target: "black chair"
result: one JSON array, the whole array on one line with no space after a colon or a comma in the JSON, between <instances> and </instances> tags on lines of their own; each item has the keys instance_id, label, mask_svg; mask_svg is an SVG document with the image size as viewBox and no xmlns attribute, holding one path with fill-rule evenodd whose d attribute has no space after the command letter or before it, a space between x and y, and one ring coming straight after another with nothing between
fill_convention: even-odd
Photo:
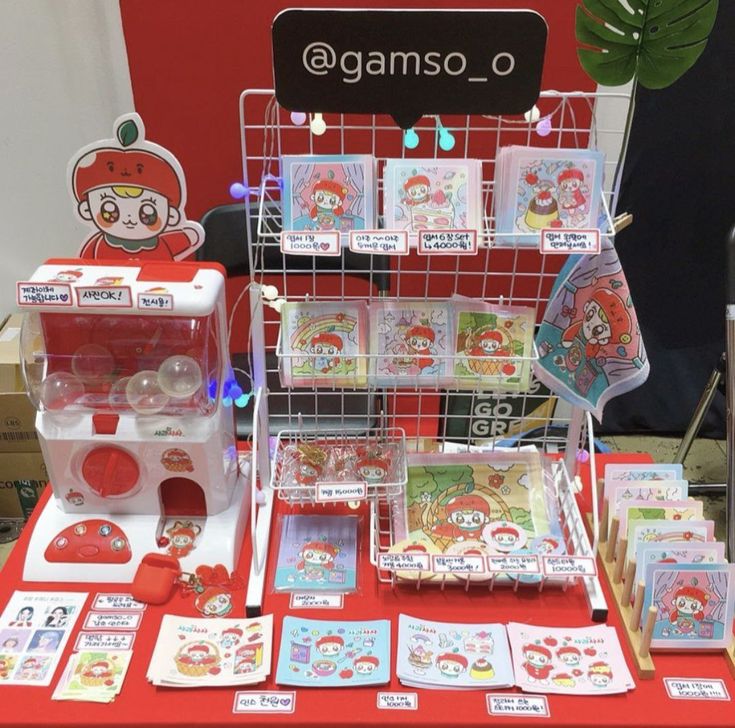
<instances>
[{"instance_id":1,"label":"black chair","mask_svg":"<svg viewBox=\"0 0 735 728\"><path fill-rule=\"evenodd\" d=\"M303 431L340 430L347 422L351 428L367 431L374 427L380 407L379 397L370 391L350 392L319 390L317 398L313 390L293 389L288 398L278 376L278 362L275 352L269 350L266 354L267 381L268 391L275 396L269 397L269 419L271 435L296 426L296 415L300 412ZM340 257L283 255L275 244L260 245L258 251L264 259L258 261L258 267L278 275L284 268L292 275L323 274L342 271L343 267L348 277L369 281L378 294L389 291L390 275L390 260L388 256L356 254L344 248ZM196 254L197 260L218 262L225 267L229 277L248 276L250 272L246 232L248 221L244 202L216 207L206 212L201 221L205 231L205 241ZM236 409L237 437L243 439L252 435L253 415L253 400L246 407ZM232 353L231 357L234 368L251 371L248 353ZM266 210L270 224L280 220L279 203L268 203ZM257 237L257 204L250 203L251 240ZM244 391L250 391L250 383L245 376L236 372L236 376Z\"/></svg>"}]
</instances>

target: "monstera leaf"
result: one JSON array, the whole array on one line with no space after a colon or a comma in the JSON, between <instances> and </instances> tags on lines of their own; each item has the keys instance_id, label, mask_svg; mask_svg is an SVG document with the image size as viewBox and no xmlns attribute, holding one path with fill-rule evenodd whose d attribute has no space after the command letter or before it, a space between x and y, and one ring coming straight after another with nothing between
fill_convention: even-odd
<instances>
[{"instance_id":1,"label":"monstera leaf","mask_svg":"<svg viewBox=\"0 0 735 728\"><path fill-rule=\"evenodd\" d=\"M601 84L611 86L623 85L635 76L641 85L652 90L669 86L693 66L703 51L715 20L719 0L583 0L576 10L576 38L585 47L577 49L580 63L591 78Z\"/></svg>"}]
</instances>

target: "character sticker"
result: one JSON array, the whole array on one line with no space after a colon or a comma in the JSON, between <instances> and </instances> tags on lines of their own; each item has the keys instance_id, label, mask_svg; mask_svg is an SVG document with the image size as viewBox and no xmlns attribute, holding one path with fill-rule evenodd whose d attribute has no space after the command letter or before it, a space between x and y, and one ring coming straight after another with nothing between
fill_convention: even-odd
<instances>
[{"instance_id":1,"label":"character sticker","mask_svg":"<svg viewBox=\"0 0 735 728\"><path fill-rule=\"evenodd\" d=\"M180 163L168 150L145 139L145 129L139 114L126 114L115 121L113 138L96 141L80 149L69 163L68 174L70 189L78 217L90 228L90 235L81 246L79 257L87 259L140 259L179 260L192 254L204 242L204 231L199 223L185 219L186 183ZM114 281L96 285L115 285Z\"/></svg>"},{"instance_id":2,"label":"character sticker","mask_svg":"<svg viewBox=\"0 0 735 728\"><path fill-rule=\"evenodd\" d=\"M173 472L193 472L194 469L191 457L186 451L180 448L169 448L162 453L161 459L161 463L166 470Z\"/></svg>"},{"instance_id":3,"label":"character sticker","mask_svg":"<svg viewBox=\"0 0 735 728\"><path fill-rule=\"evenodd\" d=\"M196 542L202 530L202 526L191 520L176 520L165 532L167 535L160 543L165 546L168 554L180 558L188 556L196 547Z\"/></svg>"}]
</instances>

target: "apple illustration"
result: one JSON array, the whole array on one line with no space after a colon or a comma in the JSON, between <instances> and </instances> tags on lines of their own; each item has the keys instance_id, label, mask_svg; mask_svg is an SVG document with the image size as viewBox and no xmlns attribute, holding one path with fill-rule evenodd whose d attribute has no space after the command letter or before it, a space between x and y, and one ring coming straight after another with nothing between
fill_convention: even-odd
<instances>
[{"instance_id":1,"label":"apple illustration","mask_svg":"<svg viewBox=\"0 0 735 728\"><path fill-rule=\"evenodd\" d=\"M597 654L595 649L591 647L589 647L584 649L584 654L591 657L595 656Z\"/></svg>"},{"instance_id":2,"label":"apple illustration","mask_svg":"<svg viewBox=\"0 0 735 728\"><path fill-rule=\"evenodd\" d=\"M544 639L544 644L550 647L555 647L558 643L556 639L552 637L548 637Z\"/></svg>"},{"instance_id":3,"label":"apple illustration","mask_svg":"<svg viewBox=\"0 0 735 728\"><path fill-rule=\"evenodd\" d=\"M339 673L339 677L343 679L348 679L352 677L354 672L350 669L344 669Z\"/></svg>"},{"instance_id":4,"label":"apple illustration","mask_svg":"<svg viewBox=\"0 0 735 728\"><path fill-rule=\"evenodd\" d=\"M220 673L221 672L221 668L219 667L213 667L208 670L209 674L216 675Z\"/></svg>"}]
</instances>

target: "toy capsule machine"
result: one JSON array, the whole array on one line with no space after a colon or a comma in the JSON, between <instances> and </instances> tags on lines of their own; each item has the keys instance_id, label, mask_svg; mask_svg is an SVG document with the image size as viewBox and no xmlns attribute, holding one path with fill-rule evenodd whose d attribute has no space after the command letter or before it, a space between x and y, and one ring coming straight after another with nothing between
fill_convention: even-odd
<instances>
[{"instance_id":1,"label":"toy capsule machine","mask_svg":"<svg viewBox=\"0 0 735 728\"><path fill-rule=\"evenodd\" d=\"M26 580L130 582L144 554L157 550L179 557L184 571L193 571L196 565L222 563L230 570L236 567L250 500L244 496L244 477L240 474L231 401L223 395L229 370L223 270L215 264L52 260L38 268L30 280L17 284L18 305L27 313L21 335L22 364L28 392L38 411L36 425L53 492L34 528L23 574Z\"/></svg>"}]
</instances>

